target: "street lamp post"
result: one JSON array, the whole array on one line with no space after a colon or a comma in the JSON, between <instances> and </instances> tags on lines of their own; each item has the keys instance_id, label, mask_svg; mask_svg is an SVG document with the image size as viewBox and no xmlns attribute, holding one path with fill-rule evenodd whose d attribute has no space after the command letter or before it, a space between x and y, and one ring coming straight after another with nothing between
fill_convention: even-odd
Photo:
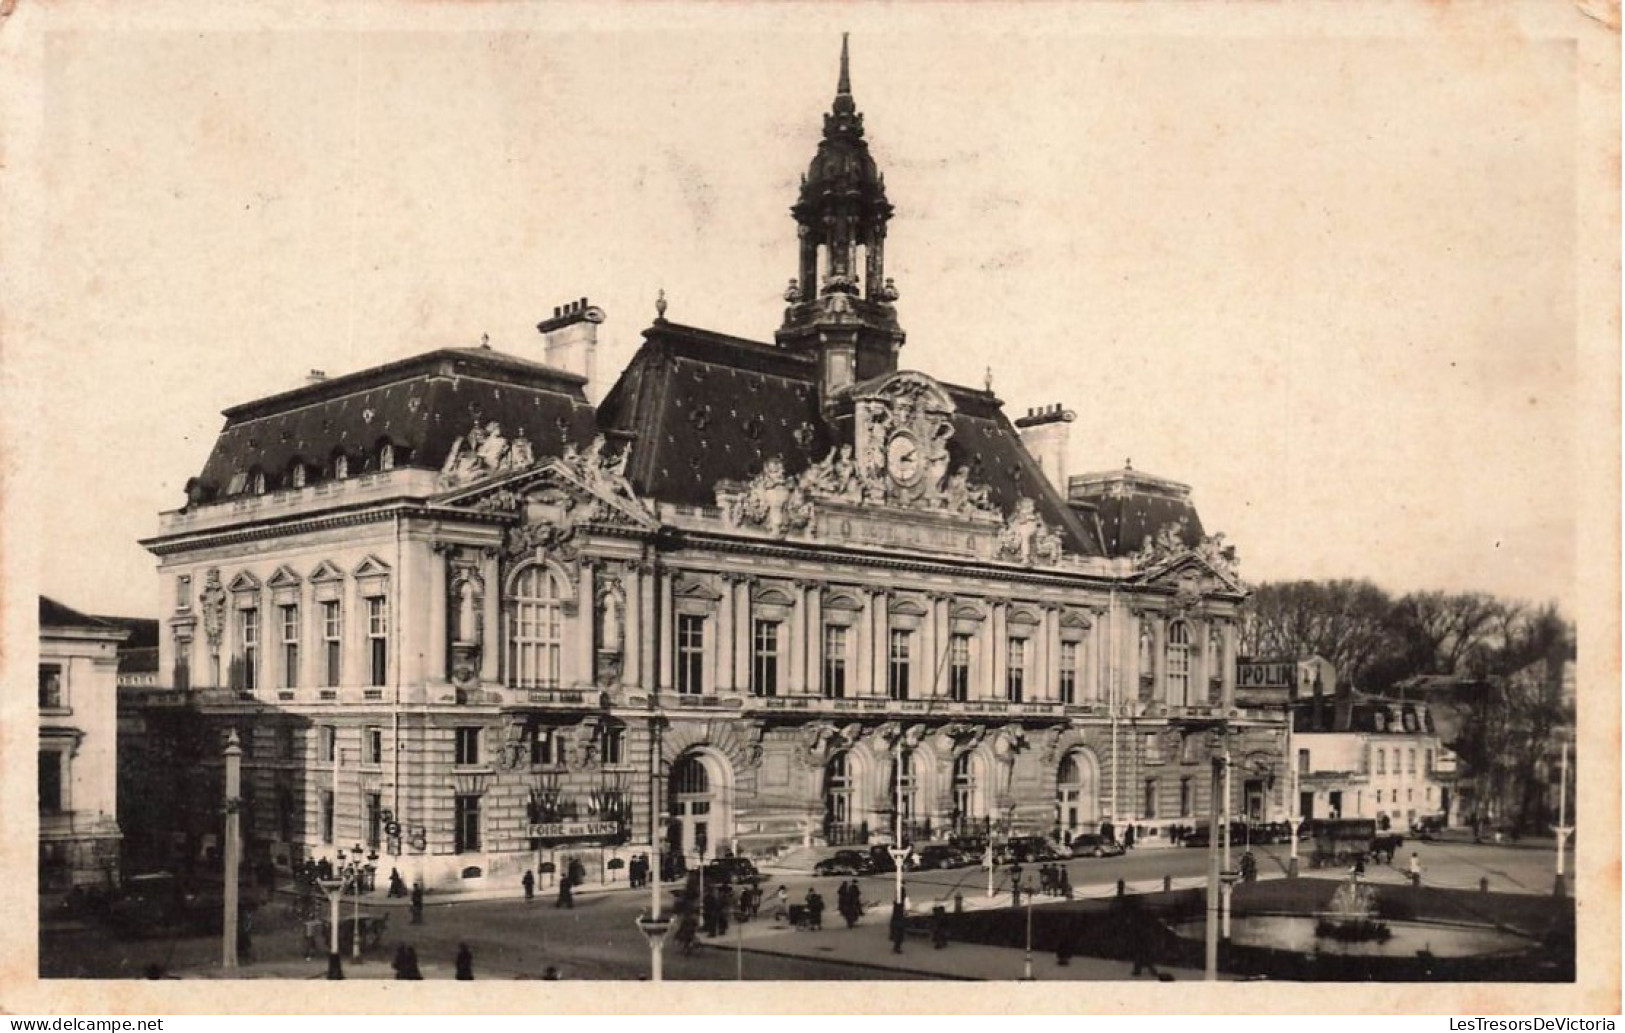
<instances>
[{"instance_id":1,"label":"street lamp post","mask_svg":"<svg viewBox=\"0 0 1625 1033\"><path fill-rule=\"evenodd\" d=\"M1229 725L1223 727L1223 773L1223 803L1221 913L1221 938L1226 942L1230 939L1231 927L1231 900L1236 874L1232 868L1231 847L1232 814L1231 809L1231 783L1232 760L1230 746Z\"/></svg>"},{"instance_id":2,"label":"street lamp post","mask_svg":"<svg viewBox=\"0 0 1625 1033\"><path fill-rule=\"evenodd\" d=\"M1289 829L1290 837L1288 876L1295 879L1299 873L1298 844L1298 831L1302 821L1301 808L1301 791L1299 781L1299 768L1293 744L1293 735L1295 719L1295 711L1289 702L1287 709L1287 763L1290 769Z\"/></svg>"},{"instance_id":3,"label":"street lamp post","mask_svg":"<svg viewBox=\"0 0 1625 1033\"><path fill-rule=\"evenodd\" d=\"M1032 932L1033 900L1032 887L1029 885L1021 887L1026 903L1026 918L1024 968L1023 981L1033 981Z\"/></svg>"},{"instance_id":4,"label":"street lamp post","mask_svg":"<svg viewBox=\"0 0 1625 1033\"><path fill-rule=\"evenodd\" d=\"M650 804L650 829L651 851L654 855L652 870L646 873L650 886L650 903L648 913L635 921L648 941L650 949L650 982L663 982L663 944L672 924L670 918L662 915L661 877L662 871L661 834L667 824L663 808L660 781L662 719L656 716L651 719ZM657 694L651 692L651 702Z\"/></svg>"},{"instance_id":5,"label":"street lamp post","mask_svg":"<svg viewBox=\"0 0 1625 1033\"><path fill-rule=\"evenodd\" d=\"M329 959L327 980L341 980L345 978L342 968L339 938L340 914L340 898L347 881L339 869L335 869L334 877L317 880L317 884L327 895L330 906L329 935Z\"/></svg>"},{"instance_id":6,"label":"street lamp post","mask_svg":"<svg viewBox=\"0 0 1625 1033\"><path fill-rule=\"evenodd\" d=\"M900 733L896 741L894 785L895 798L894 803L894 836L893 843L888 852L894 864L895 882L894 903L901 905L904 901L903 874L904 863L909 851L903 844L903 783L904 739Z\"/></svg>"},{"instance_id":7,"label":"street lamp post","mask_svg":"<svg viewBox=\"0 0 1625 1033\"><path fill-rule=\"evenodd\" d=\"M1219 796L1222 790L1224 760L1224 753L1220 743L1215 743L1212 755L1212 790L1210 794L1210 827L1206 901L1205 946L1205 981L1216 981L1219 931L1220 860L1218 841L1220 809Z\"/></svg>"},{"instance_id":8,"label":"street lamp post","mask_svg":"<svg viewBox=\"0 0 1625 1033\"><path fill-rule=\"evenodd\" d=\"M1558 824L1553 828L1557 838L1556 867L1554 887L1554 895L1560 897L1566 894L1565 877L1565 852L1567 835L1574 830L1567 822L1566 799L1567 791L1569 743L1565 740L1562 747L1560 774L1559 817Z\"/></svg>"},{"instance_id":9,"label":"street lamp post","mask_svg":"<svg viewBox=\"0 0 1625 1033\"><path fill-rule=\"evenodd\" d=\"M362 871L363 847L359 843L354 845L350 867L349 880L353 898L353 920L352 959L358 963L361 959L362 936L361 936L359 903L362 886ZM374 865L379 857L375 850L369 850L365 856L369 866ZM343 854L341 850L340 857L342 862Z\"/></svg>"},{"instance_id":10,"label":"street lamp post","mask_svg":"<svg viewBox=\"0 0 1625 1033\"><path fill-rule=\"evenodd\" d=\"M241 760L242 752L237 732L234 728L229 731L224 753L225 775L224 885L222 962L225 969L236 969L238 965L240 836ZM1561 878L1561 860L1558 873Z\"/></svg>"}]
</instances>

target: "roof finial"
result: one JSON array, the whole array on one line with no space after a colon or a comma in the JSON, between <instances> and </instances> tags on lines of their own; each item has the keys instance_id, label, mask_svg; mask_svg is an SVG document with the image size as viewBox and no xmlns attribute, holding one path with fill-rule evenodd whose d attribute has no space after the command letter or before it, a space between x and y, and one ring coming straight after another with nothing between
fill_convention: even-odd
<instances>
[{"instance_id":1,"label":"roof finial","mask_svg":"<svg viewBox=\"0 0 1625 1033\"><path fill-rule=\"evenodd\" d=\"M481 338L480 347L483 349L489 350L490 346L490 339L488 333L482 333Z\"/></svg>"},{"instance_id":2,"label":"roof finial","mask_svg":"<svg viewBox=\"0 0 1625 1033\"><path fill-rule=\"evenodd\" d=\"M990 366L985 367L984 382L984 390L990 394L993 389L993 374Z\"/></svg>"},{"instance_id":3,"label":"roof finial","mask_svg":"<svg viewBox=\"0 0 1625 1033\"><path fill-rule=\"evenodd\" d=\"M837 90L838 94L851 94L849 67L848 40L848 33L842 32L842 47L840 63L840 70Z\"/></svg>"},{"instance_id":4,"label":"roof finial","mask_svg":"<svg viewBox=\"0 0 1625 1033\"><path fill-rule=\"evenodd\" d=\"M657 297L655 305L657 313L657 320L663 321L668 305L666 297L663 288L658 290Z\"/></svg>"}]
</instances>

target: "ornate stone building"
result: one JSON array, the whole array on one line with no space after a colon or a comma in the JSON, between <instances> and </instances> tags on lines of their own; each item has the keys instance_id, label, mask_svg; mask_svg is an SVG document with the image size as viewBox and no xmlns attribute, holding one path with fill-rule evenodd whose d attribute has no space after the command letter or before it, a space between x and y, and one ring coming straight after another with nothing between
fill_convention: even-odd
<instances>
[{"instance_id":1,"label":"ornate stone building","mask_svg":"<svg viewBox=\"0 0 1625 1033\"><path fill-rule=\"evenodd\" d=\"M159 558L167 617L162 663L208 721L243 733L249 853L289 861L360 841L401 856L387 861L430 882L499 876L576 855L595 873L608 857L650 850L763 853L798 844L940 838L955 833L1068 833L1112 820L1156 830L1197 821L1209 804L1209 724L1226 714L1253 751L1284 752L1284 728L1271 715L1234 710L1235 610L1245 595L1222 541L1205 536L1185 487L1126 470L1060 484L1033 453L1051 454L1070 415L1053 406L1012 425L991 390L948 384L898 365L905 339L884 257L891 207L852 97L844 51L836 100L792 211L801 257L771 344L667 322L664 303L630 364L597 406L588 402L600 312L581 299L540 324L545 364L480 348L446 349L235 407L187 501L146 544ZM1285 779L1271 779L1272 813L1285 816Z\"/></svg>"}]
</instances>

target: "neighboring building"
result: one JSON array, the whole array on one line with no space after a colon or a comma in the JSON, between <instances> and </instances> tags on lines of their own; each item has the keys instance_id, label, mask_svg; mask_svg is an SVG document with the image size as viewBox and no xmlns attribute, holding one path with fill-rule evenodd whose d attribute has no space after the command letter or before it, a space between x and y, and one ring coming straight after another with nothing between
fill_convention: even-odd
<instances>
[{"instance_id":1,"label":"neighboring building","mask_svg":"<svg viewBox=\"0 0 1625 1033\"><path fill-rule=\"evenodd\" d=\"M1204 537L1186 487L1127 470L1058 486L1067 412L1054 405L1011 425L994 394L897 368L903 337L882 247L892 210L854 108L844 53L835 104L793 210L802 253L772 344L655 319L619 381L592 405L598 311L581 298L539 325L545 364L483 348L444 349L234 407L203 470L146 546L158 557L165 614L160 667L173 687L139 708L154 729L155 780L197 797L172 840L191 855L210 842L224 728L237 727L244 747L244 826L250 860L287 864L361 841L427 883L497 876L580 857L591 872L614 853L766 853L800 844L940 838L953 834L1057 833L1136 823L1152 838L1209 810L1211 729L1228 717L1249 773L1234 789L1276 818L1287 812L1281 712L1233 707L1236 611L1245 594L1223 540Z\"/></svg>"},{"instance_id":2,"label":"neighboring building","mask_svg":"<svg viewBox=\"0 0 1625 1033\"><path fill-rule=\"evenodd\" d=\"M48 597L40 596L38 803L39 807L39 884L41 891L58 891L86 885L109 887L117 882L121 833L117 819L116 730L118 648L128 635L127 629L105 619L81 613Z\"/></svg>"},{"instance_id":3,"label":"neighboring building","mask_svg":"<svg viewBox=\"0 0 1625 1033\"><path fill-rule=\"evenodd\" d=\"M1306 820L1321 818L1373 818L1381 828L1408 828L1422 818L1440 818L1450 825L1459 817L1459 801L1455 798L1456 759L1441 741L1427 702L1378 697L1338 687L1331 665L1318 657L1299 662L1299 689L1294 702L1294 737L1300 817Z\"/></svg>"}]
</instances>

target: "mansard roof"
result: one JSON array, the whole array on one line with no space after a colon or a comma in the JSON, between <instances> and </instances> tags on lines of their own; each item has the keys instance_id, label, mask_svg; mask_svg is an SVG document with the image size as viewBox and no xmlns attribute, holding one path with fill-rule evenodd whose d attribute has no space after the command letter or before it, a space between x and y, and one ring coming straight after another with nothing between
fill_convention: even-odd
<instances>
[{"instance_id":1,"label":"mansard roof","mask_svg":"<svg viewBox=\"0 0 1625 1033\"><path fill-rule=\"evenodd\" d=\"M835 446L851 443L851 427L827 420L820 401L815 358L767 344L657 320L645 333L643 345L599 410L600 427L632 442L626 477L640 496L681 505L712 506L719 481L750 481L770 458L781 457L786 473L794 476L825 457ZM999 400L989 392L942 383L956 409L951 418L954 434L947 444L953 467L968 466L972 481L986 485L993 505L1009 514L1022 496L1032 497L1042 518L1062 535L1067 552L1088 556L1103 555L1097 532L1069 508L1022 445Z\"/></svg>"},{"instance_id":2,"label":"mansard roof","mask_svg":"<svg viewBox=\"0 0 1625 1033\"><path fill-rule=\"evenodd\" d=\"M1179 536L1187 548L1195 548L1205 537L1201 519L1191 499L1189 485L1143 473L1126 464L1123 469L1077 475L1068 478L1068 501L1074 509L1086 513L1093 510L1108 555L1115 557L1136 554L1168 525L1180 527Z\"/></svg>"},{"instance_id":3,"label":"mansard roof","mask_svg":"<svg viewBox=\"0 0 1625 1033\"><path fill-rule=\"evenodd\" d=\"M484 348L441 349L347 375L328 379L227 409L226 422L193 489L203 502L253 489L245 474L262 473L267 491L289 486L295 460L305 465L306 484L335 477L338 456L344 455L349 476L378 469L380 446L389 444L393 466L439 469L457 438L467 434L475 420L499 423L510 439L523 430L538 455L558 455L566 444L584 445L595 433L593 411L584 394L582 377L532 361Z\"/></svg>"}]
</instances>

